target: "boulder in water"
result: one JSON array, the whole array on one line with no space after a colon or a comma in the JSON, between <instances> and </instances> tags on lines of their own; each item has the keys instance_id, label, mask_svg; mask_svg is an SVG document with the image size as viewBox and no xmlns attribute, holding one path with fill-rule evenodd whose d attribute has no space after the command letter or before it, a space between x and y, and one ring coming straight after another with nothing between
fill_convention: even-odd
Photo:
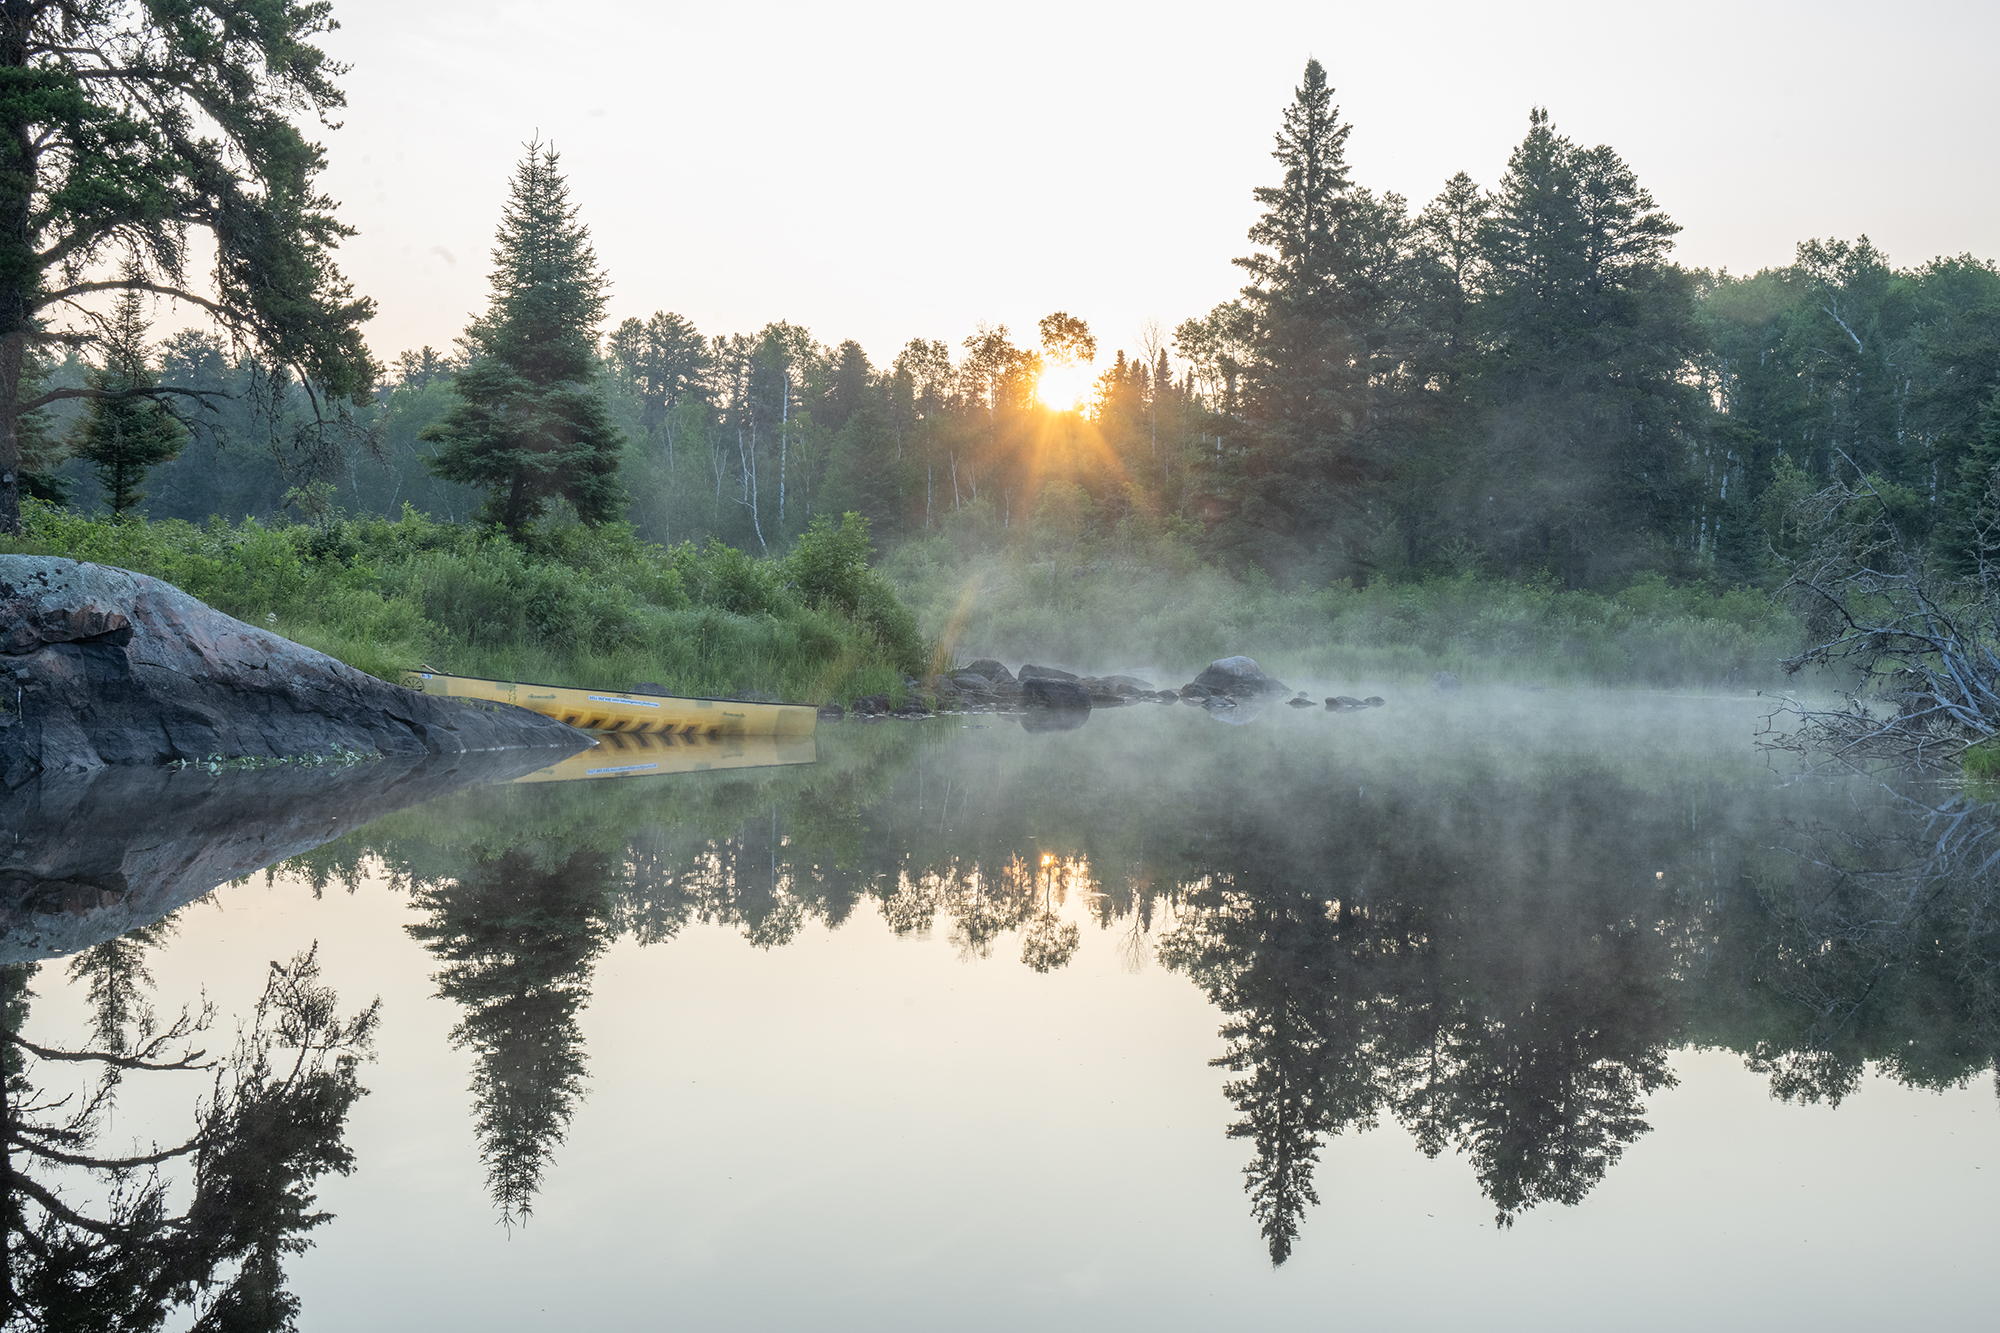
<instances>
[{"instance_id":1,"label":"boulder in water","mask_svg":"<svg viewBox=\"0 0 2000 1333\"><path fill-rule=\"evenodd\" d=\"M1266 694L1282 693L1288 689L1284 683L1266 675L1254 660L1245 655L1216 660L1195 678L1194 684L1205 687L1213 693L1223 693L1239 698L1255 697Z\"/></svg>"},{"instance_id":2,"label":"boulder in water","mask_svg":"<svg viewBox=\"0 0 2000 1333\"><path fill-rule=\"evenodd\" d=\"M1092 706L1092 699L1088 691L1077 682L1043 677L1024 677L1021 682L1021 702L1030 709L1075 712L1088 712Z\"/></svg>"}]
</instances>

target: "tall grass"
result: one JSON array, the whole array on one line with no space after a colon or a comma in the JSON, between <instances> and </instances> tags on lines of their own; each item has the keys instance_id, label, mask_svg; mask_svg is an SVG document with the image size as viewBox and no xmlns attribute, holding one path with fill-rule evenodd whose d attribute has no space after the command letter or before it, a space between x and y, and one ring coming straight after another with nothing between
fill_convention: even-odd
<instances>
[{"instance_id":1,"label":"tall grass","mask_svg":"<svg viewBox=\"0 0 2000 1333\"><path fill-rule=\"evenodd\" d=\"M1466 679L1521 684L1640 685L1659 688L1728 688L1769 684L1782 678L1779 661L1797 651L1803 635L1795 616L1755 590L1673 586L1655 574L1611 594L1566 590L1549 581L1509 582L1468 575L1409 583L1279 590L1255 571L1241 579L1200 561L1182 542L1169 538L1052 549L1029 540L999 553L961 543L950 534L908 541L882 569L943 652L961 661L980 656L1037 661L1085 670L1150 669L1184 680L1215 658L1246 653L1277 675L1307 680L1408 683L1447 669Z\"/></svg>"},{"instance_id":2,"label":"tall grass","mask_svg":"<svg viewBox=\"0 0 2000 1333\"><path fill-rule=\"evenodd\" d=\"M122 567L162 578L224 612L273 630L387 680L419 664L459 674L618 688L651 681L679 693L718 695L754 691L815 703L867 693L900 693L905 673L920 671L928 653L911 616L866 566L866 524L820 525L784 560L758 560L718 544L666 548L639 542L626 527L549 529L524 546L467 525L439 523L408 509L398 519L364 518L291 525L125 521L86 517L30 503L21 538L0 539L0 552L57 555Z\"/></svg>"}]
</instances>

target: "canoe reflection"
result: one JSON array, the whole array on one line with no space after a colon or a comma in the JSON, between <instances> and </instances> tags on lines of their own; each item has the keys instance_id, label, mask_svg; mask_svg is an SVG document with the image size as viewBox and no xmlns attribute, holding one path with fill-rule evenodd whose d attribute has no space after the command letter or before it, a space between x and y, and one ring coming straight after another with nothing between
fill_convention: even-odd
<instances>
[{"instance_id":1,"label":"canoe reflection","mask_svg":"<svg viewBox=\"0 0 2000 1333\"><path fill-rule=\"evenodd\" d=\"M513 780L517 783L544 783L620 777L637 777L815 763L817 759L816 741L812 735L756 736L731 735L686 737L661 734L606 734L600 735L598 744L552 765Z\"/></svg>"}]
</instances>

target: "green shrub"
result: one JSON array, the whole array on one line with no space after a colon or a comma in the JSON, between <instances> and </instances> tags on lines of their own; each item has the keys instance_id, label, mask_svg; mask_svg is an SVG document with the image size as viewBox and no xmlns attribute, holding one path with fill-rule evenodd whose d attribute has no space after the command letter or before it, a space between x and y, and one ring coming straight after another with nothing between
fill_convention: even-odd
<instances>
[{"instance_id":1,"label":"green shrub","mask_svg":"<svg viewBox=\"0 0 2000 1333\"><path fill-rule=\"evenodd\" d=\"M1964 751L1962 758L1964 775L1969 779L1984 782L2000 781L2000 745L1988 743L1973 746Z\"/></svg>"},{"instance_id":2,"label":"green shrub","mask_svg":"<svg viewBox=\"0 0 2000 1333\"><path fill-rule=\"evenodd\" d=\"M0 551L64 555L159 576L228 614L269 628L386 679L419 664L467 675L622 688L648 680L683 693L717 695L757 690L814 703L898 689L904 673L920 669L926 651L915 619L865 564L866 528L859 529L863 566L832 569L848 596L826 596L824 538L798 561L759 560L717 543L664 549L637 541L628 526L540 528L522 545L470 526L438 522L407 508L398 519L323 517L313 524L110 522L30 502L23 537L0 543ZM851 550L855 528L821 527ZM796 589L802 567L815 597Z\"/></svg>"}]
</instances>

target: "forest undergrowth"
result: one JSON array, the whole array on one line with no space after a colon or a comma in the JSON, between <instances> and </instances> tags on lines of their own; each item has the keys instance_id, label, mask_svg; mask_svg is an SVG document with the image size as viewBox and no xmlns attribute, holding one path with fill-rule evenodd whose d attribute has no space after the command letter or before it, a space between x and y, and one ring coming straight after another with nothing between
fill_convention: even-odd
<instances>
[{"instance_id":1,"label":"forest undergrowth","mask_svg":"<svg viewBox=\"0 0 2000 1333\"><path fill-rule=\"evenodd\" d=\"M147 521L83 516L31 501L20 538L0 537L0 553L57 555L151 574L222 610L388 680L419 664L453 673L549 683L617 687L652 681L680 694L723 695L754 691L809 703L903 689L904 675L922 671L929 648L889 587L868 568L869 541L866 522L818 523L783 559L757 559L715 541L666 547L639 542L626 525L543 525L523 544L469 525L436 522L406 507L398 519L332 517L313 523Z\"/></svg>"},{"instance_id":2,"label":"forest undergrowth","mask_svg":"<svg viewBox=\"0 0 2000 1333\"><path fill-rule=\"evenodd\" d=\"M1102 672L1122 668L1190 677L1209 661L1242 652L1283 678L1412 685L1446 669L1471 682L1705 689L1766 688L1784 679L1780 663L1800 650L1800 619L1761 591L1674 584L1650 574L1611 594L1563 589L1552 579L1520 581L1473 575L1282 589L1256 569L1237 576L1204 559L1185 535L1125 527L1107 539L1080 540L1031 524L1000 540L967 522L904 541L872 570L866 522L820 523L784 557L760 559L714 541L665 547L639 541L627 525L542 525L525 544L468 525L438 522L408 508L397 519L334 516L313 523L115 520L31 503L21 539L0 539L0 552L60 555L150 573L223 610L389 680L417 665L467 675L620 688L651 681L683 694L761 693L816 703L903 692L905 677L982 655Z\"/></svg>"},{"instance_id":3,"label":"forest undergrowth","mask_svg":"<svg viewBox=\"0 0 2000 1333\"><path fill-rule=\"evenodd\" d=\"M1609 593L1565 589L1552 578L1513 580L1473 574L1282 589L1254 567L1239 577L1201 559L1190 542L1173 533L1136 533L1129 527L1110 539L1069 544L1038 539L1032 529L1010 545L952 530L904 542L881 564L882 571L944 654L961 662L985 655L1091 671L1151 670L1184 680L1216 658L1245 653L1284 679L1412 684L1446 669L1469 681L1534 685L1578 684L1700 689L1758 689L1784 680L1781 662L1799 652L1804 629L1796 614L1760 590L1674 583L1651 573Z\"/></svg>"}]
</instances>

